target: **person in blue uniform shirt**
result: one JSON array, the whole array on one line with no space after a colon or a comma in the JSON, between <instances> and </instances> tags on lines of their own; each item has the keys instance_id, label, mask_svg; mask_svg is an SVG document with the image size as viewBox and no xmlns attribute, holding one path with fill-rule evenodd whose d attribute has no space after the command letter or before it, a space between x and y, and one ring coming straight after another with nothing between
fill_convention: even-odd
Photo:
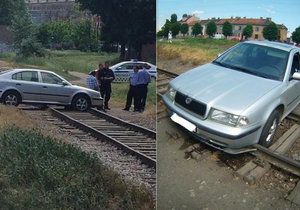
<instances>
[{"instance_id":1,"label":"person in blue uniform shirt","mask_svg":"<svg viewBox=\"0 0 300 210\"><path fill-rule=\"evenodd\" d=\"M138 93L140 101L139 100L139 105L138 107L139 111L144 111L146 103L147 96L148 90L148 85L151 81L151 76L147 70L147 64L143 64L145 65L142 65L142 69L138 72Z\"/></svg>"},{"instance_id":2,"label":"person in blue uniform shirt","mask_svg":"<svg viewBox=\"0 0 300 210\"><path fill-rule=\"evenodd\" d=\"M140 101L138 100L140 100L137 94L138 77L138 73L139 69L138 66L136 66L135 65L134 70L135 71L130 74L129 83L129 89L127 94L127 98L125 108L122 110L129 111L132 104L132 99L134 99L134 110L138 110L139 105Z\"/></svg>"},{"instance_id":3,"label":"person in blue uniform shirt","mask_svg":"<svg viewBox=\"0 0 300 210\"><path fill-rule=\"evenodd\" d=\"M105 62L104 67L99 73L100 81L101 81L100 88L102 97L104 97L104 109L110 110L108 103L111 97L111 91L112 93L111 84L112 82L115 78L115 76L112 70L110 69L109 68L109 63L107 62Z\"/></svg>"}]
</instances>

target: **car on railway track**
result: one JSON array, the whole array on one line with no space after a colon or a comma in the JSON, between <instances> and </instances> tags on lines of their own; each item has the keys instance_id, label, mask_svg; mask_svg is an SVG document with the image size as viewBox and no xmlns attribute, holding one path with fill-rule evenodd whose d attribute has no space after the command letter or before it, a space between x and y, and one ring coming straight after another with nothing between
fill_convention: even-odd
<instances>
[{"instance_id":1,"label":"car on railway track","mask_svg":"<svg viewBox=\"0 0 300 210\"><path fill-rule=\"evenodd\" d=\"M133 60L121 62L114 65L110 67L113 71L115 75L115 82L128 82L130 73L133 73L133 70L135 66L140 66L138 67L146 66L147 71L148 71L151 76L151 78L155 79L157 75L157 73L156 66L147 62L139 61L135 59L131 59Z\"/></svg>"},{"instance_id":2,"label":"car on railway track","mask_svg":"<svg viewBox=\"0 0 300 210\"><path fill-rule=\"evenodd\" d=\"M35 69L12 69L0 72L0 99L4 104L17 106L21 103L39 104L48 105L61 105L73 108L80 111L85 111L92 107L98 107L102 106L102 99L99 92L86 88L72 84L60 76L50 71Z\"/></svg>"},{"instance_id":3,"label":"car on railway track","mask_svg":"<svg viewBox=\"0 0 300 210\"><path fill-rule=\"evenodd\" d=\"M162 98L167 107L172 120L186 128L190 133L202 142L228 153L236 154L251 150L251 145L258 143L268 148L273 142L275 133L280 122L297 107L300 101L300 49L296 47L282 43L265 41L247 41L238 44L227 50L212 62L195 68L182 74L171 81L167 93L162 96Z\"/></svg>"}]
</instances>

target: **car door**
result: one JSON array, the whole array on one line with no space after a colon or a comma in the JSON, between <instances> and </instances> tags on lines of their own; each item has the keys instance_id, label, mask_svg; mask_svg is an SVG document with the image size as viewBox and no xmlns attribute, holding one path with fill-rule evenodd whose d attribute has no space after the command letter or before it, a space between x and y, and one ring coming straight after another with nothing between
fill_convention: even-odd
<instances>
[{"instance_id":1,"label":"car door","mask_svg":"<svg viewBox=\"0 0 300 210\"><path fill-rule=\"evenodd\" d=\"M300 81L298 80L292 79L292 75L297 71L300 71L300 57L299 52L295 52L293 56L293 59L291 67L289 74L289 80L287 85L287 89L285 94L285 98L287 103L287 108L288 112L292 111L298 104L300 100Z\"/></svg>"},{"instance_id":2,"label":"car door","mask_svg":"<svg viewBox=\"0 0 300 210\"><path fill-rule=\"evenodd\" d=\"M41 78L43 84L42 88L41 99L44 103L63 104L68 104L73 93L73 92L72 88L68 85L64 85L63 83L63 79L62 79L54 74L49 72L40 72Z\"/></svg>"},{"instance_id":3,"label":"car door","mask_svg":"<svg viewBox=\"0 0 300 210\"><path fill-rule=\"evenodd\" d=\"M133 72L134 64L135 63L126 63L124 64L120 65L122 66L117 67L116 71L113 73L115 73L115 77L116 77L118 81L127 81L131 72Z\"/></svg>"},{"instance_id":4,"label":"car door","mask_svg":"<svg viewBox=\"0 0 300 210\"><path fill-rule=\"evenodd\" d=\"M22 95L22 98L23 102L38 102L42 99L40 97L42 85L39 80L38 73L37 71L22 71L16 73L12 75L11 85L17 89Z\"/></svg>"}]
</instances>

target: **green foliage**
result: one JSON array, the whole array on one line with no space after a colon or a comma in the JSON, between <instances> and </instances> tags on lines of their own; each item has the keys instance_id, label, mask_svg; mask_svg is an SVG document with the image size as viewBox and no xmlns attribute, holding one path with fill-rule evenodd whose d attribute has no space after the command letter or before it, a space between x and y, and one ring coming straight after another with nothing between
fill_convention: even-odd
<instances>
[{"instance_id":1,"label":"green foliage","mask_svg":"<svg viewBox=\"0 0 300 210\"><path fill-rule=\"evenodd\" d=\"M174 22L173 24L172 22L171 28L170 28L172 32L173 37L174 36L178 35L178 34L180 30L180 23L176 22Z\"/></svg>"},{"instance_id":2,"label":"green foliage","mask_svg":"<svg viewBox=\"0 0 300 210\"><path fill-rule=\"evenodd\" d=\"M277 25L273 22L271 22L266 26L265 26L263 30L263 34L264 38L270 41L274 41L277 40L278 36L278 31L279 33Z\"/></svg>"},{"instance_id":3,"label":"green foliage","mask_svg":"<svg viewBox=\"0 0 300 210\"><path fill-rule=\"evenodd\" d=\"M164 32L165 31L161 30L157 32L157 37L163 37L164 36Z\"/></svg>"},{"instance_id":4,"label":"green foliage","mask_svg":"<svg viewBox=\"0 0 300 210\"><path fill-rule=\"evenodd\" d=\"M246 39L252 36L253 32L253 26L250 24L248 24L243 30L243 34L241 35L245 36Z\"/></svg>"},{"instance_id":5,"label":"green foliage","mask_svg":"<svg viewBox=\"0 0 300 210\"><path fill-rule=\"evenodd\" d=\"M0 25L11 25L13 19L15 15L22 14L25 12L26 12L26 8L25 1L23 0L0 0Z\"/></svg>"},{"instance_id":6,"label":"green foliage","mask_svg":"<svg viewBox=\"0 0 300 210\"><path fill-rule=\"evenodd\" d=\"M232 24L227 21L223 24L222 32L225 37L233 35L232 34Z\"/></svg>"},{"instance_id":7,"label":"green foliage","mask_svg":"<svg viewBox=\"0 0 300 210\"><path fill-rule=\"evenodd\" d=\"M195 23L192 28L192 33L195 37L196 36L200 34L202 34L202 29L203 31L202 25L201 27L200 23Z\"/></svg>"},{"instance_id":8,"label":"green foliage","mask_svg":"<svg viewBox=\"0 0 300 210\"><path fill-rule=\"evenodd\" d=\"M297 27L293 33L292 34L292 38L293 42L298 43L296 44L300 44L300 27Z\"/></svg>"},{"instance_id":9,"label":"green foliage","mask_svg":"<svg viewBox=\"0 0 300 210\"><path fill-rule=\"evenodd\" d=\"M207 35L208 33L209 37L211 37L216 33L217 29L217 27L214 21L210 21L207 25L206 32Z\"/></svg>"},{"instance_id":10,"label":"green foliage","mask_svg":"<svg viewBox=\"0 0 300 210\"><path fill-rule=\"evenodd\" d=\"M163 31L163 35L166 37L167 37L170 30L171 30L172 24L170 21L171 20L166 19L166 21L161 30Z\"/></svg>"},{"instance_id":11,"label":"green foliage","mask_svg":"<svg viewBox=\"0 0 300 210\"><path fill-rule=\"evenodd\" d=\"M14 42L13 45L17 52L17 56L22 57L36 56L41 57L45 55L42 46L38 41L35 33L36 29L32 26L31 18L28 12L23 12L25 13L15 16L12 22L11 31L12 29Z\"/></svg>"},{"instance_id":12,"label":"green foliage","mask_svg":"<svg viewBox=\"0 0 300 210\"><path fill-rule=\"evenodd\" d=\"M155 14L156 10L156 6L155 1L151 0L121 0L123 1L115 0L108 1L106 0L77 0L80 4L82 9L86 9L90 10L94 14L102 15L100 16L104 24L102 30L102 39L108 43L119 43L122 45L121 52L121 56L124 56L125 52L125 45L127 45L130 51L133 47L137 52L137 57L140 57L141 50L143 44L155 43L156 39L155 33L156 23L156 18Z\"/></svg>"},{"instance_id":13,"label":"green foliage","mask_svg":"<svg viewBox=\"0 0 300 210\"><path fill-rule=\"evenodd\" d=\"M1 133L0 138L0 201L2 209L28 209L32 208L37 209L109 209L113 199L115 208L120 209L135 209L140 208L145 205L151 206L151 199L149 193L143 189L138 189L127 184L121 179L119 175L110 170L99 162L95 156L91 156L70 145L56 141L48 137L46 138L40 134L34 131L23 131L17 128L10 128Z\"/></svg>"},{"instance_id":14,"label":"green foliage","mask_svg":"<svg viewBox=\"0 0 300 210\"><path fill-rule=\"evenodd\" d=\"M172 22L170 23L176 23L177 21L177 15L176 14L172 14L171 17L170 21Z\"/></svg>"},{"instance_id":15,"label":"green foliage","mask_svg":"<svg viewBox=\"0 0 300 210\"><path fill-rule=\"evenodd\" d=\"M188 24L184 23L185 24L181 24L180 28L180 32L185 35L186 33L187 35L189 27Z\"/></svg>"}]
</instances>

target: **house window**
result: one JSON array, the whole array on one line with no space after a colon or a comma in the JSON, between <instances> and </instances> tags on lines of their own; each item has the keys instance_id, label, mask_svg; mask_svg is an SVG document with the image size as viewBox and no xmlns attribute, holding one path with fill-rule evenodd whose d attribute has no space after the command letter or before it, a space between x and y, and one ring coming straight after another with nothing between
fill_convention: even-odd
<instances>
[{"instance_id":1,"label":"house window","mask_svg":"<svg viewBox=\"0 0 300 210\"><path fill-rule=\"evenodd\" d=\"M238 30L241 30L243 28L240 26L238 26Z\"/></svg>"},{"instance_id":2,"label":"house window","mask_svg":"<svg viewBox=\"0 0 300 210\"><path fill-rule=\"evenodd\" d=\"M255 34L255 39L258 39L258 34Z\"/></svg>"},{"instance_id":3,"label":"house window","mask_svg":"<svg viewBox=\"0 0 300 210\"><path fill-rule=\"evenodd\" d=\"M259 27L255 27L255 31L259 31Z\"/></svg>"}]
</instances>

